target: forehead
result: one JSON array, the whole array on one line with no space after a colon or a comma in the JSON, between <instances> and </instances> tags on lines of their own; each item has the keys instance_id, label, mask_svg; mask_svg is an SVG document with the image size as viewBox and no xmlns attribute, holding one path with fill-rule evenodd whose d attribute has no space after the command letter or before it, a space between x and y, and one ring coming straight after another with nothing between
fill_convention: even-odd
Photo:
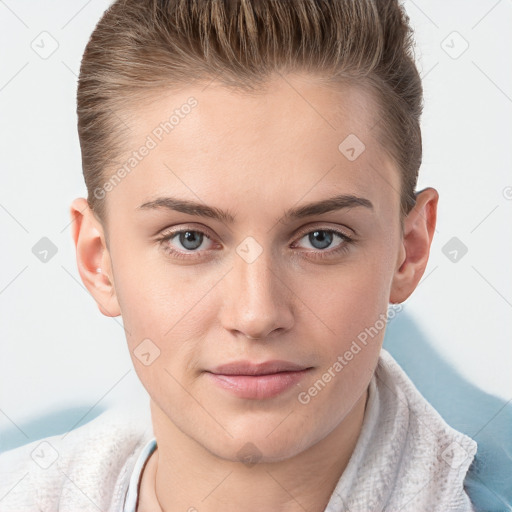
<instances>
[{"instance_id":1,"label":"forehead","mask_svg":"<svg viewBox=\"0 0 512 512\"><path fill-rule=\"evenodd\" d=\"M374 98L362 89L352 86L326 87L313 78L303 75L287 75L268 82L264 91L250 94L214 83L151 95L147 102L135 106L125 118L130 130L123 161L127 161L131 153L144 146L150 147L121 185L115 188L109 198L133 208L166 192L194 199L213 195L222 205L231 204L234 211L255 202L261 207L262 198L269 198L269 204L300 201L301 196L310 201L338 192L370 197L376 208L399 208L399 174L377 141L378 112Z\"/></svg>"}]
</instances>

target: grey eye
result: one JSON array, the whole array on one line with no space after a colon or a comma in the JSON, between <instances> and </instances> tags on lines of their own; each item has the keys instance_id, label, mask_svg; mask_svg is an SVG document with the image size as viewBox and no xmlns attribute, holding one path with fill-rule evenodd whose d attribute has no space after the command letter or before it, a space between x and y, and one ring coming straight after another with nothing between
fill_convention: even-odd
<instances>
[{"instance_id":1,"label":"grey eye","mask_svg":"<svg viewBox=\"0 0 512 512\"><path fill-rule=\"evenodd\" d=\"M203 241L204 235L197 231L183 231L178 234L179 238L179 242L181 243L183 247L189 250L194 250L200 247Z\"/></svg>"}]
</instances>

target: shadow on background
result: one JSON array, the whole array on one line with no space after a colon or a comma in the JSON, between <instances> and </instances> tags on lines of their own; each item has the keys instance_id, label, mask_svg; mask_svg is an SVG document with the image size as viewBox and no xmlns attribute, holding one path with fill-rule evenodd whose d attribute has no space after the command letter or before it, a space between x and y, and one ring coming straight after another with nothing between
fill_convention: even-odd
<instances>
[{"instance_id":1,"label":"shadow on background","mask_svg":"<svg viewBox=\"0 0 512 512\"><path fill-rule=\"evenodd\" d=\"M476 457L468 472L465 482L466 491L479 512L504 512L512 510L512 403L484 392L463 377L443 359L429 344L412 319L402 312L388 324L384 341L384 346L405 371L421 393L434 407L450 426L474 439L478 445Z\"/></svg>"},{"instance_id":2,"label":"shadow on background","mask_svg":"<svg viewBox=\"0 0 512 512\"><path fill-rule=\"evenodd\" d=\"M82 407L76 407L56 410L23 423L19 423L15 426L10 422L8 427L2 430L0 437L0 452L7 451L38 440L44 438L57 435L64 434L85 424L91 421L107 409L97 406L91 410L90 404Z\"/></svg>"},{"instance_id":3,"label":"shadow on background","mask_svg":"<svg viewBox=\"0 0 512 512\"><path fill-rule=\"evenodd\" d=\"M512 404L482 391L459 375L428 343L412 319L403 312L389 323L383 345L402 367L422 394L437 410L449 425L473 438L478 444L478 452L465 480L466 489L478 512L501 512L512 511ZM58 410L23 424L6 428L0 438L0 451L9 450L36 440L67 432L93 420L105 410L99 407L80 407Z\"/></svg>"}]
</instances>

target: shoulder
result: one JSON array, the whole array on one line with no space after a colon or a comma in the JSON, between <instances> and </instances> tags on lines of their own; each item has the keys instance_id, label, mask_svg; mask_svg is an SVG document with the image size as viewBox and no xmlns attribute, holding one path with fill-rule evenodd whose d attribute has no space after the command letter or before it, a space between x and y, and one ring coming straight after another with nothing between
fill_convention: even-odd
<instances>
[{"instance_id":1,"label":"shoulder","mask_svg":"<svg viewBox=\"0 0 512 512\"><path fill-rule=\"evenodd\" d=\"M401 425L394 433L394 437L402 439L402 445L399 450L401 461L396 474L397 480L403 481L401 499L411 500L411 504L416 503L417 510L422 510L421 505L425 503L430 504L442 503L447 510L473 510L464 488L464 480L477 451L477 443L473 439L451 427L431 404L425 399L405 372L389 353L383 348L376 371L377 383L381 399L387 410L388 417L399 417L400 421L394 423L395 427Z\"/></svg>"},{"instance_id":2,"label":"shoulder","mask_svg":"<svg viewBox=\"0 0 512 512\"><path fill-rule=\"evenodd\" d=\"M124 498L130 474L139 451L153 434L150 420L146 415L138 416L135 412L114 408L106 411L90 422L65 434L48 437L0 454L0 512L20 512L40 509L49 512L60 509L91 510L111 510L112 504Z\"/></svg>"}]
</instances>

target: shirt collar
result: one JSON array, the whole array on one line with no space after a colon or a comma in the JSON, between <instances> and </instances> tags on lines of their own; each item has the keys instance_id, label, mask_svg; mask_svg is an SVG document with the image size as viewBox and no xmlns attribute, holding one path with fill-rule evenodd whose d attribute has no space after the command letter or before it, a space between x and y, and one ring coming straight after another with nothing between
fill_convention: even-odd
<instances>
[{"instance_id":1,"label":"shirt collar","mask_svg":"<svg viewBox=\"0 0 512 512\"><path fill-rule=\"evenodd\" d=\"M139 491L141 473L148 459L155 450L157 446L155 438L153 436L143 447L138 457L131 475L124 503L123 512L136 512L136 509Z\"/></svg>"}]
</instances>

